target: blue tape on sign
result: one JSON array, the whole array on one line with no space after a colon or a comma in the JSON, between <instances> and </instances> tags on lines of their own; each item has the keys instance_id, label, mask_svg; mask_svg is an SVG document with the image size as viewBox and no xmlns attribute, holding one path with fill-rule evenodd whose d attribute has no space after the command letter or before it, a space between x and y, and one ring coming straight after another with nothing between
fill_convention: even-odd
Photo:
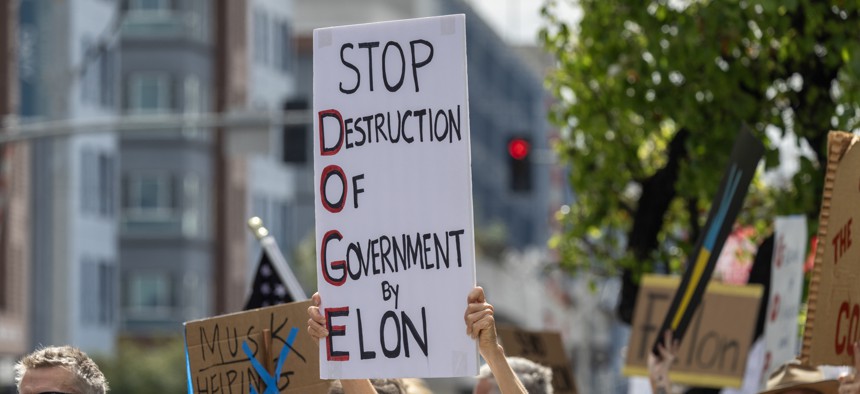
<instances>
[{"instance_id":1,"label":"blue tape on sign","mask_svg":"<svg viewBox=\"0 0 860 394\"><path fill-rule=\"evenodd\" d=\"M193 394L193 386L191 374L190 361L188 352L187 337L185 330L183 330L183 334L185 350L186 369L187 381L187 388L188 394Z\"/></svg>"},{"instance_id":2,"label":"blue tape on sign","mask_svg":"<svg viewBox=\"0 0 860 394\"><path fill-rule=\"evenodd\" d=\"M248 357L253 367L257 372L261 379L265 383L266 388L263 394L278 394L277 381L284 363L295 340L298 332L298 328L292 327L288 338L279 355L278 362L273 375L269 375L261 363L255 358L246 341L243 341L242 347L244 352ZM251 385L251 394L257 394L256 390Z\"/></svg>"}]
</instances>

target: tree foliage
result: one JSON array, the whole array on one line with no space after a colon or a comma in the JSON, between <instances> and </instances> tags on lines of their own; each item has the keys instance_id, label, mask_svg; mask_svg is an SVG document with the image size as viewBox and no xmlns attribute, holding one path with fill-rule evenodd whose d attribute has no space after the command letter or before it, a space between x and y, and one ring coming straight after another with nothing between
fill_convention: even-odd
<instances>
[{"instance_id":1,"label":"tree foliage","mask_svg":"<svg viewBox=\"0 0 860 394\"><path fill-rule=\"evenodd\" d=\"M119 342L117 353L114 357L95 357L96 361L108 381L111 393L138 394L163 393L179 393L187 391L185 367L184 341L180 338L161 340L149 343L140 343L129 340L123 340Z\"/></svg>"},{"instance_id":2,"label":"tree foliage","mask_svg":"<svg viewBox=\"0 0 860 394\"><path fill-rule=\"evenodd\" d=\"M574 6L581 8L583 18L578 23L558 18L558 0L545 0L542 12L546 27L540 32L544 46L557 59L557 68L547 80L558 102L549 115L562 131L557 151L570 168L570 182L576 197L571 209L558 213L566 231L550 241L559 251L565 268L613 275L620 268L634 272L653 271L655 262L676 270L695 241L720 180L734 140L742 124L747 124L766 146L765 169L775 169L782 163L775 137L798 136L784 140L811 153L798 158L798 172L776 187L765 187L760 171L752 186L739 220L766 229L775 214L803 213L816 222L821 193L827 131L857 129L860 118L858 79L860 72L860 5L854 1L781 0L717 1L666 0L576 0Z\"/></svg>"}]
</instances>

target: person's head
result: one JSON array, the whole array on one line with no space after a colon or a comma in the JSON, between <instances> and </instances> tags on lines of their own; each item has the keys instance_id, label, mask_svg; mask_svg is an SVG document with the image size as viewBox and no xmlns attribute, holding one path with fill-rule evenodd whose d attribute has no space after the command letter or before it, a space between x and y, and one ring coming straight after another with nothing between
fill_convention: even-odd
<instances>
[{"instance_id":1,"label":"person's head","mask_svg":"<svg viewBox=\"0 0 860 394\"><path fill-rule=\"evenodd\" d=\"M407 392L405 385L401 379L370 379L370 381L377 393L384 394L406 394ZM344 394L344 390L339 380L335 380L329 388L328 394Z\"/></svg>"},{"instance_id":2,"label":"person's head","mask_svg":"<svg viewBox=\"0 0 860 394\"><path fill-rule=\"evenodd\" d=\"M15 366L15 381L19 394L36 394L46 392L51 392L73 394L105 394L108 390L108 385L104 376L95 363L83 352L76 348L69 346L45 347L23 357Z\"/></svg>"},{"instance_id":3,"label":"person's head","mask_svg":"<svg viewBox=\"0 0 860 394\"><path fill-rule=\"evenodd\" d=\"M524 358L516 357L507 357L508 363L523 385L529 394L553 394L552 381L552 371L551 369ZM473 391L473 394L498 394L499 390L496 384L489 366L485 364L481 369L478 376L478 381Z\"/></svg>"},{"instance_id":4,"label":"person's head","mask_svg":"<svg viewBox=\"0 0 860 394\"><path fill-rule=\"evenodd\" d=\"M823 373L814 367L803 365L797 360L793 360L780 366L769 378L765 388L760 394L837 394L839 385L837 380L826 380Z\"/></svg>"}]
</instances>

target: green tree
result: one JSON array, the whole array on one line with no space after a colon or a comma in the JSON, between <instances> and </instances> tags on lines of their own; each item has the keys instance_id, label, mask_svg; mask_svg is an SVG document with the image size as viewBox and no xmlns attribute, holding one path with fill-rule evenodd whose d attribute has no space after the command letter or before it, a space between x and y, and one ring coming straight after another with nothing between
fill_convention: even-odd
<instances>
[{"instance_id":1,"label":"green tree","mask_svg":"<svg viewBox=\"0 0 860 394\"><path fill-rule=\"evenodd\" d=\"M620 313L627 320L633 305L623 303L635 297L635 284L640 273L653 271L657 262L677 270L697 237L727 161L733 141L742 124L747 124L766 146L766 169L780 165L778 148L765 134L796 135L798 145L809 146L814 154L799 159L799 171L781 187L768 190L757 176L739 220L764 230L775 214L804 213L815 223L820 202L827 132L832 129L851 130L858 128L858 76L860 72L860 19L857 1L778 0L704 1L680 0L576 0L583 14L579 24L557 18L558 0L545 0L542 13L546 27L540 33L545 48L556 57L558 67L547 80L558 102L549 115L563 133L556 150L571 168L570 182L577 197L570 210L558 214L566 230L550 242L559 250L564 268L582 270L613 276L621 269L625 283Z\"/></svg>"},{"instance_id":2,"label":"green tree","mask_svg":"<svg viewBox=\"0 0 860 394\"><path fill-rule=\"evenodd\" d=\"M184 342L181 338L159 340L145 343L123 340L119 342L117 353L114 357L96 357L95 360L105 375L112 393L137 394L166 393L180 393L186 391L186 383Z\"/></svg>"}]
</instances>

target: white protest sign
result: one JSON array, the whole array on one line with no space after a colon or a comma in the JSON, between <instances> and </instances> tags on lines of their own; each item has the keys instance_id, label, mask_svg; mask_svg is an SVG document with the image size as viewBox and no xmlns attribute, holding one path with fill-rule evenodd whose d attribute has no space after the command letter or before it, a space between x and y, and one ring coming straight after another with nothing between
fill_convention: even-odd
<instances>
[{"instance_id":1,"label":"white protest sign","mask_svg":"<svg viewBox=\"0 0 860 394\"><path fill-rule=\"evenodd\" d=\"M773 255L771 265L771 280L768 307L765 324L765 339L764 380L785 362L796 358L799 346L798 327L798 318L804 281L803 274L807 240L806 218L802 216L777 217L775 222Z\"/></svg>"},{"instance_id":2,"label":"white protest sign","mask_svg":"<svg viewBox=\"0 0 860 394\"><path fill-rule=\"evenodd\" d=\"M474 244L471 181L470 143L464 14L447 16L319 29L314 30L314 114L315 200L318 288L330 335L320 343L320 378L427 377L475 376L478 371L477 345L466 333L464 318L468 292L475 286Z\"/></svg>"}]
</instances>

